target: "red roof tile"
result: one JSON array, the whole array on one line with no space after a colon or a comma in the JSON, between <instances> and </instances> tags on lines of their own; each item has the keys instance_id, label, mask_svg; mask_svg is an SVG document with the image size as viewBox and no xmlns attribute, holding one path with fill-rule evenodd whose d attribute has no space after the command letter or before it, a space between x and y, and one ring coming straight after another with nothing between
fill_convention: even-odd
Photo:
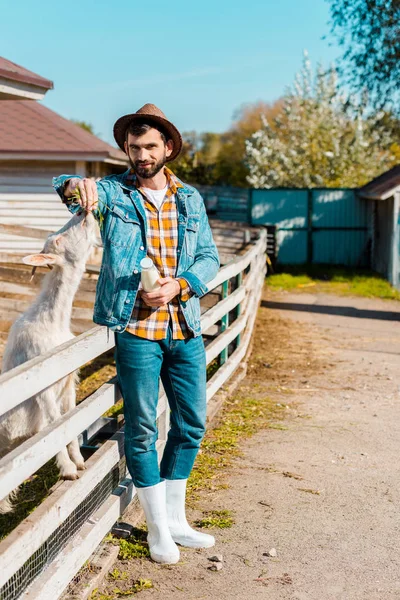
<instances>
[{"instance_id":1,"label":"red roof tile","mask_svg":"<svg viewBox=\"0 0 400 600\"><path fill-rule=\"evenodd\" d=\"M105 158L109 157L127 162L127 156L120 150L103 141L74 123L64 118L41 104L27 100L5 100L0 102L0 153L38 153L79 154L86 153L91 155L96 154Z\"/></svg>"},{"instance_id":2,"label":"red roof tile","mask_svg":"<svg viewBox=\"0 0 400 600\"><path fill-rule=\"evenodd\" d=\"M32 84L45 89L53 89L53 82L38 75L0 56L0 76L10 80Z\"/></svg>"}]
</instances>

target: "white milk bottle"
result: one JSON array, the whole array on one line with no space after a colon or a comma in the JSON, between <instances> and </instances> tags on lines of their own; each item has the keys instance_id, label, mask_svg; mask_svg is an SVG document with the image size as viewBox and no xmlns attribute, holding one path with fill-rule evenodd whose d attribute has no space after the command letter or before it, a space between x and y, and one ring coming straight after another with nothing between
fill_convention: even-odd
<instances>
[{"instance_id":1,"label":"white milk bottle","mask_svg":"<svg viewBox=\"0 0 400 600\"><path fill-rule=\"evenodd\" d=\"M140 264L141 268L141 281L144 292L149 292L157 290L161 287L156 281L161 277L158 270L151 259L152 258L146 257L141 260Z\"/></svg>"}]
</instances>

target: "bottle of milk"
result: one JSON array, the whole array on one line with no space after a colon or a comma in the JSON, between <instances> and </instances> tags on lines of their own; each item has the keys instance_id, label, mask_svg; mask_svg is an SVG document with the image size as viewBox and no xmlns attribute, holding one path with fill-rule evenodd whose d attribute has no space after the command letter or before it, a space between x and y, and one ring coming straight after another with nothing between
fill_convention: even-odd
<instances>
[{"instance_id":1,"label":"bottle of milk","mask_svg":"<svg viewBox=\"0 0 400 600\"><path fill-rule=\"evenodd\" d=\"M141 268L141 281L143 289L146 292L154 291L162 287L156 281L161 277L158 270L151 259L152 258L146 257L141 260L140 264Z\"/></svg>"}]
</instances>

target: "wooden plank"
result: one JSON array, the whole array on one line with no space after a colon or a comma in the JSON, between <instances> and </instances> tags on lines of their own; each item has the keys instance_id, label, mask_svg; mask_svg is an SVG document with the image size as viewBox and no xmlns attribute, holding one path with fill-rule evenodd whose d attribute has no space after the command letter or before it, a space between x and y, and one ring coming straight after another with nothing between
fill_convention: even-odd
<instances>
[{"instance_id":1,"label":"wooden plank","mask_svg":"<svg viewBox=\"0 0 400 600\"><path fill-rule=\"evenodd\" d=\"M19 312L21 314L27 310L31 304L30 301L8 298L4 298L0 297L0 311L8 310L8 309ZM89 308L73 307L72 310L72 317L73 319L77 318L92 321L93 313L93 309Z\"/></svg>"},{"instance_id":2,"label":"wooden plank","mask_svg":"<svg viewBox=\"0 0 400 600\"><path fill-rule=\"evenodd\" d=\"M11 203L14 201L20 201L36 203L39 199L42 202L60 202L60 198L56 192L48 193L36 193L23 192L21 193L14 192L10 193L0 193L0 201L6 201Z\"/></svg>"},{"instance_id":3,"label":"wooden plank","mask_svg":"<svg viewBox=\"0 0 400 600\"><path fill-rule=\"evenodd\" d=\"M219 356L219 364L222 365L225 363L228 357L228 347L225 345L222 350L218 352ZM221 319L221 324L220 328L222 333L221 337L223 337L223 333L227 329L229 322L229 315L225 314ZM230 281L225 281L222 285L222 299L229 297L230 287Z\"/></svg>"},{"instance_id":4,"label":"wooden plank","mask_svg":"<svg viewBox=\"0 0 400 600\"><path fill-rule=\"evenodd\" d=\"M115 499L111 496L81 530L77 540L72 540L57 558L33 583L23 595L24 599L39 600L58 598L76 572L95 549L121 513L118 499L118 510L111 515L111 504L115 506ZM258 290L254 290L246 311L232 326L230 330L236 333L234 326L238 327L238 322L248 317L248 325L240 347L235 351L225 364L207 384L207 395L208 399L215 393L214 388L218 389L237 367L248 346L255 318L264 280L265 268L258 273L254 270L247 279L247 284L251 281L250 277L259 276ZM161 396L159 403L159 417L165 410L165 403L162 407ZM64 483L73 488L79 481ZM101 533L92 531L96 528L101 528ZM219 348L214 345L214 352ZM42 514L46 515L45 509ZM122 495L127 492L122 491ZM254 265L258 264L254 261Z\"/></svg>"},{"instance_id":5,"label":"wooden plank","mask_svg":"<svg viewBox=\"0 0 400 600\"><path fill-rule=\"evenodd\" d=\"M104 384L93 394L59 419L48 425L38 433L24 442L0 460L0 479L1 483L0 492L1 499L6 496L28 477L44 464L106 411L114 405L121 397L119 389L116 385Z\"/></svg>"},{"instance_id":6,"label":"wooden plank","mask_svg":"<svg viewBox=\"0 0 400 600\"><path fill-rule=\"evenodd\" d=\"M40 290L40 287L26 284L27 285L6 281L1 281L1 293L6 293L19 294L25 296L29 296L36 297ZM74 298L74 302L78 301L94 303L94 299L95 297L93 292L87 292L83 290L78 289L78 290Z\"/></svg>"},{"instance_id":7,"label":"wooden plank","mask_svg":"<svg viewBox=\"0 0 400 600\"><path fill-rule=\"evenodd\" d=\"M236 258L228 265L220 269L216 277L211 281L206 284L210 291L228 279L235 276L246 268L254 258L260 254L264 250L266 243L266 235L265 230L261 230L259 239L249 251L245 254Z\"/></svg>"},{"instance_id":8,"label":"wooden plank","mask_svg":"<svg viewBox=\"0 0 400 600\"><path fill-rule=\"evenodd\" d=\"M207 364L216 358L223 350L227 348L230 343L234 340L237 335L243 331L246 326L248 314L243 314L228 327L214 340L207 346L206 350Z\"/></svg>"},{"instance_id":9,"label":"wooden plank","mask_svg":"<svg viewBox=\"0 0 400 600\"><path fill-rule=\"evenodd\" d=\"M235 308L239 303L243 301L246 293L246 289L243 285L230 295L208 310L202 315L201 321L202 331L205 331L218 321L225 315Z\"/></svg>"},{"instance_id":10,"label":"wooden plank","mask_svg":"<svg viewBox=\"0 0 400 600\"><path fill-rule=\"evenodd\" d=\"M26 255L24 252L20 253L10 252L11 253L0 252L0 263L19 264L23 264L22 261L22 257Z\"/></svg>"},{"instance_id":11,"label":"wooden plank","mask_svg":"<svg viewBox=\"0 0 400 600\"><path fill-rule=\"evenodd\" d=\"M85 562L97 548L104 537L136 496L136 491L129 477L121 482L114 492L88 520L65 548L59 554L53 562L40 574L20 597L20 600L58 600L71 580ZM166 443L160 440L157 444L158 459L160 460Z\"/></svg>"},{"instance_id":12,"label":"wooden plank","mask_svg":"<svg viewBox=\"0 0 400 600\"><path fill-rule=\"evenodd\" d=\"M45 240L50 233L55 233L49 229L40 229L36 227L27 227L23 225L7 225L4 223L0 223L0 233L7 233L24 237L37 238Z\"/></svg>"},{"instance_id":13,"label":"wooden plank","mask_svg":"<svg viewBox=\"0 0 400 600\"><path fill-rule=\"evenodd\" d=\"M51 217L41 216L30 216L24 218L24 222L28 225L37 225L41 227L46 229L61 228L65 224L66 220L65 216L61 215L59 217L55 216ZM11 225L15 224L15 216L7 216L9 217L2 216L2 223L5 224Z\"/></svg>"},{"instance_id":14,"label":"wooden plank","mask_svg":"<svg viewBox=\"0 0 400 600\"><path fill-rule=\"evenodd\" d=\"M259 288L253 298L251 304L249 304L249 313L248 326L242 338L241 345L232 354L227 361L207 383L207 401L209 401L239 366L247 351L250 342L258 307L261 297L264 279L264 273L263 276L260 280Z\"/></svg>"},{"instance_id":15,"label":"wooden plank","mask_svg":"<svg viewBox=\"0 0 400 600\"><path fill-rule=\"evenodd\" d=\"M126 479L117 489L88 520L62 551L57 556L53 562L40 574L20 597L20 600L57 600L61 595L73 577L78 572L82 565L91 555L134 497L134 487L131 480Z\"/></svg>"},{"instance_id":16,"label":"wooden plank","mask_svg":"<svg viewBox=\"0 0 400 600\"><path fill-rule=\"evenodd\" d=\"M118 462L123 454L123 444L124 440L123 431L120 431L107 441L85 462L86 470L81 472L79 479L72 481L64 481L35 509L34 513L19 524L0 544L0 587L4 585L9 579L69 516Z\"/></svg>"},{"instance_id":17,"label":"wooden plank","mask_svg":"<svg viewBox=\"0 0 400 600\"><path fill-rule=\"evenodd\" d=\"M40 185L46 185L50 191L52 189L51 184L49 177L44 174L41 176L36 176L27 177L22 180L17 182L18 186L21 182L24 185L33 185L31 186ZM2 174L1 179L2 183L7 184L16 184L16 175L6 175ZM52 194L57 197L55 192Z\"/></svg>"},{"instance_id":18,"label":"wooden plank","mask_svg":"<svg viewBox=\"0 0 400 600\"><path fill-rule=\"evenodd\" d=\"M82 365L114 347L114 333L109 331L109 337L107 341L107 327L97 326L77 337L39 356L24 363L0 376L0 395L2 399L0 406L0 415L5 413L25 400L28 396L32 396L82 366Z\"/></svg>"},{"instance_id":19,"label":"wooden plank","mask_svg":"<svg viewBox=\"0 0 400 600\"><path fill-rule=\"evenodd\" d=\"M60 211L67 215L66 206L59 201L61 200L53 197L49 200L43 200L40 194L37 194L35 199L29 200L0 200L0 209L3 210L5 209L9 210L13 210L17 212L28 209L33 210L54 209L58 207Z\"/></svg>"},{"instance_id":20,"label":"wooden plank","mask_svg":"<svg viewBox=\"0 0 400 600\"><path fill-rule=\"evenodd\" d=\"M110 337L111 341L104 343L104 337L107 329L99 326L39 357L31 360L0 376L0 390L5 400L0 406L0 414L3 414L27 398L22 390L29 389L31 395L35 394L71 372L90 360L114 346L114 336L112 331ZM245 255L240 257L228 266L221 269L219 275L212 281L215 286L238 273L249 264L265 245L265 240L260 238L254 248Z\"/></svg>"}]
</instances>

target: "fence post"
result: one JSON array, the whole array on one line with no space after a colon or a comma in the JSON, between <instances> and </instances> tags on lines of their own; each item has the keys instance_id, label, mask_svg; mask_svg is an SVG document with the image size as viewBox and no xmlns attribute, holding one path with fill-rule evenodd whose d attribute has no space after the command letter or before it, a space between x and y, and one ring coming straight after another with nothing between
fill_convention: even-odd
<instances>
[{"instance_id":1,"label":"fence post","mask_svg":"<svg viewBox=\"0 0 400 600\"><path fill-rule=\"evenodd\" d=\"M221 333L225 331L229 325L229 314L225 314L221 319ZM225 363L228 357L228 346L222 350L220 354L220 358L219 362L221 367ZM229 294L229 280L222 283L222 299L226 298Z\"/></svg>"},{"instance_id":2,"label":"fence post","mask_svg":"<svg viewBox=\"0 0 400 600\"><path fill-rule=\"evenodd\" d=\"M236 279L237 283L237 289L242 285L243 277L243 272L241 272L237 275ZM241 310L241 303L239 303L235 309L235 315L237 319L240 316ZM238 348L240 344L241 338L241 334L239 334L235 340L235 348Z\"/></svg>"}]
</instances>

